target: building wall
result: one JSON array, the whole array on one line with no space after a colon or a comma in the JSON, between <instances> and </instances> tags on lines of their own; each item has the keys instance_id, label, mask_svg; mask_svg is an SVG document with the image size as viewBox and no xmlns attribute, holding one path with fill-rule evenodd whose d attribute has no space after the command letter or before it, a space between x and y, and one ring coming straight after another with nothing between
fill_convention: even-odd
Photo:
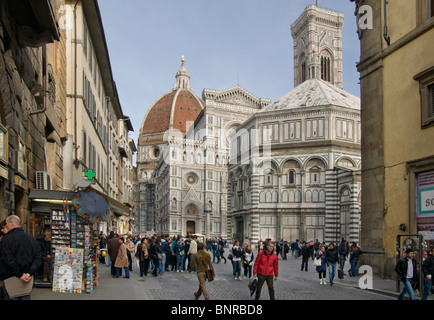
<instances>
[{"instance_id":1,"label":"building wall","mask_svg":"<svg viewBox=\"0 0 434 320\"><path fill-rule=\"evenodd\" d=\"M295 241L297 239L309 241L317 239L328 242L340 241L343 236L348 241L359 242L360 222L360 151L359 147L360 137L355 133L352 138L352 143L340 146L336 138L336 118L344 119L344 112L335 113L314 107L314 110L290 111L275 111L271 114L256 114L253 120L242 125L238 132L242 145L232 142L231 157L228 180L228 236L241 240L247 237L254 242L268 238L275 240ZM315 139L307 138L307 122L318 119L318 113L323 114L326 125L323 134ZM301 122L300 140L295 141L285 141L282 128L286 122ZM267 142L262 139L270 121L277 126L276 130L281 133L277 139L269 143L269 154L264 156ZM355 123L359 120L357 112L352 111L346 114L347 120ZM290 180L290 171L294 172L293 181ZM245 147L246 143L251 149Z\"/></svg>"},{"instance_id":2,"label":"building wall","mask_svg":"<svg viewBox=\"0 0 434 320\"><path fill-rule=\"evenodd\" d=\"M22 4L13 3L22 6L18 11L11 10L10 3L1 0L0 5L1 22L0 27L0 91L2 142L2 149L3 155L0 160L0 221L4 220L9 214L16 214L21 218L23 229L27 230L29 207L29 188L36 188L36 171L50 171L52 178L52 188L57 189L61 187L63 178L62 159L62 142L66 138L63 117L65 110L65 46L63 30L59 41L38 35L39 30L35 28L31 30L34 34L33 40L21 38L18 34L19 25L15 21L23 21L21 15L28 14L32 9ZM53 10L58 18L61 0Z\"/></svg>"},{"instance_id":3,"label":"building wall","mask_svg":"<svg viewBox=\"0 0 434 320\"><path fill-rule=\"evenodd\" d=\"M433 35L434 19L428 19L428 1L400 1L388 2L386 20L384 18L384 1L367 1L362 3L373 7L373 29L359 30L361 43L361 60L358 66L361 76L362 128L363 135L362 144L363 173L362 180L363 187L362 208L362 236L361 243L365 253L361 263L371 265L376 273L382 276L394 277L393 269L396 257L396 238L398 234L418 233L415 195L417 174L422 171L428 171L433 169L432 157L434 150L427 142L432 140L434 132L433 127L421 128L421 101L419 91L419 83L414 78L417 74L432 65ZM383 36L383 28L386 22L390 46ZM406 231L400 230L400 225L406 225Z\"/></svg>"},{"instance_id":4,"label":"building wall","mask_svg":"<svg viewBox=\"0 0 434 320\"><path fill-rule=\"evenodd\" d=\"M111 70L111 65L106 47L103 27L97 2L77 1L65 0L65 15L67 46L67 110L66 115L68 139L64 147L64 170L65 174L63 189L68 190L76 190L83 181L87 179L85 172L91 169L95 174L94 182L91 187L118 203L111 208L117 221L108 226L109 231L113 230L120 233L126 233L130 231L129 224L133 200L132 189L132 174L131 153L136 152L130 149L128 134L131 128L127 123L129 118L124 115Z\"/></svg>"}]
</instances>

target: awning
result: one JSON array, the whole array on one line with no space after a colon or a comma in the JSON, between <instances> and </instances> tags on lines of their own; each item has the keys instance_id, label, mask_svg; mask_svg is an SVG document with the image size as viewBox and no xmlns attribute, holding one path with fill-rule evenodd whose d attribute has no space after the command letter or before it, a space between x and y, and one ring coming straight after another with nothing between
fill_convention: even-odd
<instances>
[{"instance_id":1,"label":"awning","mask_svg":"<svg viewBox=\"0 0 434 320\"><path fill-rule=\"evenodd\" d=\"M111 211L118 216L120 216L124 215L125 216L129 216L130 214L130 208L126 205L112 198L108 197L108 201L109 205Z\"/></svg>"},{"instance_id":2,"label":"awning","mask_svg":"<svg viewBox=\"0 0 434 320\"><path fill-rule=\"evenodd\" d=\"M30 189L29 199L31 202L31 211L34 212L46 213L49 214L54 209L61 209L64 204L65 199L66 200L66 204L71 205L72 201L76 194L75 192L64 191L50 190L34 189Z\"/></svg>"}]
</instances>

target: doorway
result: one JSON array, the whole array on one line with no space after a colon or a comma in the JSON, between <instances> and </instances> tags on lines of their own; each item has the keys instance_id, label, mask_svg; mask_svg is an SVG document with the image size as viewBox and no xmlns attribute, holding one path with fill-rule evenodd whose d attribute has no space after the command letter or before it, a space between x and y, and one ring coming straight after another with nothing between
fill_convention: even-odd
<instances>
[{"instance_id":1,"label":"doorway","mask_svg":"<svg viewBox=\"0 0 434 320\"><path fill-rule=\"evenodd\" d=\"M186 224L186 231L187 235L191 235L196 233L195 230L195 221L187 221Z\"/></svg>"}]
</instances>

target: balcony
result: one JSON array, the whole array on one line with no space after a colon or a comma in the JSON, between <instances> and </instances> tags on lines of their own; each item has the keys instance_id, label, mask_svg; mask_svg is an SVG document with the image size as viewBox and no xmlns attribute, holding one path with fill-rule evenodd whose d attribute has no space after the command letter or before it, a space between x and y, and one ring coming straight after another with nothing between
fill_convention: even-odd
<instances>
[{"instance_id":1,"label":"balcony","mask_svg":"<svg viewBox=\"0 0 434 320\"><path fill-rule=\"evenodd\" d=\"M11 18L14 19L17 26L17 37L20 47L39 47L45 44L60 40L59 28L56 17L56 0L6 0L9 12Z\"/></svg>"}]
</instances>

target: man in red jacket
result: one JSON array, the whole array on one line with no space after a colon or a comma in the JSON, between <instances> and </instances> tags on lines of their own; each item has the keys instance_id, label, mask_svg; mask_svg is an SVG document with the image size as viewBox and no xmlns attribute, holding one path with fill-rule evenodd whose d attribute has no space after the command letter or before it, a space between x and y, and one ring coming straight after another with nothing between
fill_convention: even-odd
<instances>
[{"instance_id":1,"label":"man in red jacket","mask_svg":"<svg viewBox=\"0 0 434 320\"><path fill-rule=\"evenodd\" d=\"M274 244L270 241L267 245L266 250L262 250L258 255L255 261L253 272L254 277L258 276L258 281L255 300L259 300L261 292L262 287L265 281L267 282L268 290L269 290L270 300L275 300L274 291L273 274L275 275L274 281L277 281L278 273L278 259L277 255L273 253L274 249Z\"/></svg>"}]
</instances>

